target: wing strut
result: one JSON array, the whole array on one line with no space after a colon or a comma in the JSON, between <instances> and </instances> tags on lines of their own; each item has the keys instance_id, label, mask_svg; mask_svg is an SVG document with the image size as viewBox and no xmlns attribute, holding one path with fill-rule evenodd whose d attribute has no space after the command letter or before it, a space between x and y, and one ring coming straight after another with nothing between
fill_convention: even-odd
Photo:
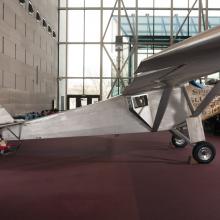
<instances>
[{"instance_id":1,"label":"wing strut","mask_svg":"<svg viewBox=\"0 0 220 220\"><path fill-rule=\"evenodd\" d=\"M173 87L168 87L166 88L165 88L161 97L160 101L156 115L153 126L152 131L155 132L157 131L160 125L162 120L168 104L171 92L172 92Z\"/></svg>"},{"instance_id":2,"label":"wing strut","mask_svg":"<svg viewBox=\"0 0 220 220\"><path fill-rule=\"evenodd\" d=\"M194 111L194 109L188 94L185 86L183 86L182 89L183 93L185 97L189 108L192 114Z\"/></svg>"}]
</instances>

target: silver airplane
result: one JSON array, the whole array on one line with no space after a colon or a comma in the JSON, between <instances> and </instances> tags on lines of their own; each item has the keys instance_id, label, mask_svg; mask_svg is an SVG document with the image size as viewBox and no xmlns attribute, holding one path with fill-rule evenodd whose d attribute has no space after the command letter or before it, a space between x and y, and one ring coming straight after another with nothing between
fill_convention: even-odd
<instances>
[{"instance_id":1,"label":"silver airplane","mask_svg":"<svg viewBox=\"0 0 220 220\"><path fill-rule=\"evenodd\" d=\"M192 156L199 163L210 163L214 159L216 152L215 147L210 143L206 142L202 122L202 113L213 100L216 96L220 95L220 81L216 84L199 104L196 108L192 104L189 94L186 88L190 80L197 79L220 70L220 27L216 27L176 44L149 58L142 61L136 71L134 79L130 85L126 87L122 95L111 99L80 108L63 112L33 120L22 122L15 121L7 112L4 108L0 108L0 126L2 138L9 140L42 139L81 136L86 136L116 134L166 131L172 132L172 142L176 148L184 147L188 144L193 145Z\"/></svg>"}]
</instances>

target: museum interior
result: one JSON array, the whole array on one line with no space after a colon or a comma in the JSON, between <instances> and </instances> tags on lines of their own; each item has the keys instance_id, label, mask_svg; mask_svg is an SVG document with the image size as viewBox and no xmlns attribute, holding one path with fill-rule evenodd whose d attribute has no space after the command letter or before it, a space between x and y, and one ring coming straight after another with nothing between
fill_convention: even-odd
<instances>
[{"instance_id":1,"label":"museum interior","mask_svg":"<svg viewBox=\"0 0 220 220\"><path fill-rule=\"evenodd\" d=\"M213 0L0 0L0 176L0 196L1 218L5 220L73 219L80 220L183 220L205 219L220 220L220 210L218 206L220 202L220 159L219 155L220 139L220 1Z\"/></svg>"}]
</instances>

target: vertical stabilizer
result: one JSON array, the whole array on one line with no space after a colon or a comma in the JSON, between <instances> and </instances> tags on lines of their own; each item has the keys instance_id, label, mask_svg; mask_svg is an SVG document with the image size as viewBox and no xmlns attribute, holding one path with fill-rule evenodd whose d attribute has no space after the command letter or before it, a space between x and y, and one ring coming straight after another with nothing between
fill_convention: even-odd
<instances>
[{"instance_id":1,"label":"vertical stabilizer","mask_svg":"<svg viewBox=\"0 0 220 220\"><path fill-rule=\"evenodd\" d=\"M1 105L0 108L0 124L2 124L13 123L14 121L14 120L10 114L5 110L5 107L4 109Z\"/></svg>"}]
</instances>

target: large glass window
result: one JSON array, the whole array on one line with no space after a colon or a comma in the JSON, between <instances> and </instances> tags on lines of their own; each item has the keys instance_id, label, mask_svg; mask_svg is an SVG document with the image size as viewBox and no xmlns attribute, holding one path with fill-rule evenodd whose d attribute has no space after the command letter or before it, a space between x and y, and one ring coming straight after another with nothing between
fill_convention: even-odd
<instances>
[{"instance_id":1,"label":"large glass window","mask_svg":"<svg viewBox=\"0 0 220 220\"><path fill-rule=\"evenodd\" d=\"M83 7L84 5L84 0L67 0L68 2L68 7Z\"/></svg>"},{"instance_id":2,"label":"large glass window","mask_svg":"<svg viewBox=\"0 0 220 220\"><path fill-rule=\"evenodd\" d=\"M98 10L87 10L85 13L85 42L100 42L100 11ZM90 22L93 21L92 23Z\"/></svg>"},{"instance_id":3,"label":"large glass window","mask_svg":"<svg viewBox=\"0 0 220 220\"><path fill-rule=\"evenodd\" d=\"M60 46L59 44L59 76L61 77L65 77L66 75L66 61L67 63L66 56L66 45L61 44Z\"/></svg>"},{"instance_id":4,"label":"large glass window","mask_svg":"<svg viewBox=\"0 0 220 220\"><path fill-rule=\"evenodd\" d=\"M68 13L68 42L83 42L84 38L84 11L82 10L69 10Z\"/></svg>"},{"instance_id":5,"label":"large glass window","mask_svg":"<svg viewBox=\"0 0 220 220\"><path fill-rule=\"evenodd\" d=\"M67 31L66 24L66 16L67 12L63 10L60 11L59 22L59 41L62 42L66 42L67 38L66 40L66 29Z\"/></svg>"},{"instance_id":6,"label":"large glass window","mask_svg":"<svg viewBox=\"0 0 220 220\"><path fill-rule=\"evenodd\" d=\"M100 80L98 79L85 79L85 94L95 95L100 94Z\"/></svg>"},{"instance_id":7,"label":"large glass window","mask_svg":"<svg viewBox=\"0 0 220 220\"><path fill-rule=\"evenodd\" d=\"M68 55L67 62L67 76L70 77L83 77L83 69L84 61L83 63L84 55L83 56L84 45L82 44L69 44L68 46L68 50L67 57Z\"/></svg>"},{"instance_id":8,"label":"large glass window","mask_svg":"<svg viewBox=\"0 0 220 220\"><path fill-rule=\"evenodd\" d=\"M103 100L112 96L119 95L123 90L126 85L132 82L135 70L142 59L149 57L174 43L178 42L196 34L200 31L220 25L220 16L219 12L220 4L215 0L209 0L207 9L206 0L202 0L200 4L194 0L173 0L173 9L171 9L171 0L75 0L60 0L59 17L59 79L60 101L66 102L66 95L100 95ZM213 76L219 76L218 73Z\"/></svg>"},{"instance_id":9,"label":"large glass window","mask_svg":"<svg viewBox=\"0 0 220 220\"><path fill-rule=\"evenodd\" d=\"M85 0L85 7L100 7L100 5L101 1L99 0Z\"/></svg>"},{"instance_id":10,"label":"large glass window","mask_svg":"<svg viewBox=\"0 0 220 220\"><path fill-rule=\"evenodd\" d=\"M68 79L67 87L67 91L68 95L78 95L83 94L83 79Z\"/></svg>"},{"instance_id":11,"label":"large glass window","mask_svg":"<svg viewBox=\"0 0 220 220\"><path fill-rule=\"evenodd\" d=\"M89 45L85 45L85 64L86 64L84 68L84 76L87 77L99 77L100 75L100 45L98 44L87 44Z\"/></svg>"}]
</instances>

